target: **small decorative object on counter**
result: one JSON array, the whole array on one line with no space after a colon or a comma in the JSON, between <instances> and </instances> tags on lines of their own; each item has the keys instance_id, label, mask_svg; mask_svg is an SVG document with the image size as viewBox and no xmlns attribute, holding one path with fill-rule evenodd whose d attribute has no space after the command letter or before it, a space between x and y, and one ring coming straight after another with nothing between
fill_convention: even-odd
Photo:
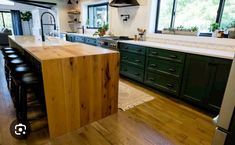
<instances>
[{"instance_id":1,"label":"small decorative object on counter","mask_svg":"<svg viewBox=\"0 0 235 145\"><path fill-rule=\"evenodd\" d=\"M137 30L139 34L139 39L137 40L141 41L144 41L144 35L146 31L146 29L143 29L137 28Z\"/></svg>"},{"instance_id":2,"label":"small decorative object on counter","mask_svg":"<svg viewBox=\"0 0 235 145\"><path fill-rule=\"evenodd\" d=\"M220 28L219 23L214 23L210 24L210 26L209 31L212 32L212 37L218 37L219 28L219 26Z\"/></svg>"},{"instance_id":3,"label":"small decorative object on counter","mask_svg":"<svg viewBox=\"0 0 235 145\"><path fill-rule=\"evenodd\" d=\"M104 36L105 35L107 30L108 30L109 25L108 24L104 24L103 27L98 28L98 29L93 35L93 36L98 35L100 37Z\"/></svg>"},{"instance_id":4,"label":"small decorative object on counter","mask_svg":"<svg viewBox=\"0 0 235 145\"><path fill-rule=\"evenodd\" d=\"M219 30L217 34L217 38L224 38L224 31L220 30Z\"/></svg>"},{"instance_id":5,"label":"small decorative object on counter","mask_svg":"<svg viewBox=\"0 0 235 145\"><path fill-rule=\"evenodd\" d=\"M138 36L136 35L134 35L134 40L137 41L138 40Z\"/></svg>"},{"instance_id":6,"label":"small decorative object on counter","mask_svg":"<svg viewBox=\"0 0 235 145\"><path fill-rule=\"evenodd\" d=\"M230 38L235 39L235 21L234 21L229 25L228 32L228 38Z\"/></svg>"}]
</instances>

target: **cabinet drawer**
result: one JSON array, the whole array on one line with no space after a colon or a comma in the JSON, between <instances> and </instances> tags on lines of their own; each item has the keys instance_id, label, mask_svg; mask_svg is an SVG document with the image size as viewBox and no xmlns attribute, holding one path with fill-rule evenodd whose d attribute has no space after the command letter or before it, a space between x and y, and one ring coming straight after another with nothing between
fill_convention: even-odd
<instances>
[{"instance_id":1,"label":"cabinet drawer","mask_svg":"<svg viewBox=\"0 0 235 145\"><path fill-rule=\"evenodd\" d=\"M121 51L131 52L139 54L141 54L145 55L146 49L144 46L133 45L131 44L120 43L119 48Z\"/></svg>"},{"instance_id":2,"label":"cabinet drawer","mask_svg":"<svg viewBox=\"0 0 235 145\"><path fill-rule=\"evenodd\" d=\"M66 38L67 41L74 42L74 36L72 35L67 35Z\"/></svg>"},{"instance_id":3,"label":"cabinet drawer","mask_svg":"<svg viewBox=\"0 0 235 145\"><path fill-rule=\"evenodd\" d=\"M178 96L179 94L179 83L180 83L178 79L176 79L170 78L161 74L156 73L152 73L147 71L145 77L145 84L146 84L153 87L163 91L166 91L170 93Z\"/></svg>"},{"instance_id":4,"label":"cabinet drawer","mask_svg":"<svg viewBox=\"0 0 235 145\"><path fill-rule=\"evenodd\" d=\"M142 68L144 68L145 60L145 56L140 55L136 54L133 54L125 52L121 52L121 61L124 62L132 64Z\"/></svg>"},{"instance_id":5,"label":"cabinet drawer","mask_svg":"<svg viewBox=\"0 0 235 145\"><path fill-rule=\"evenodd\" d=\"M85 38L81 36L75 36L75 42L80 42L84 43L85 42Z\"/></svg>"},{"instance_id":6,"label":"cabinet drawer","mask_svg":"<svg viewBox=\"0 0 235 145\"><path fill-rule=\"evenodd\" d=\"M174 62L171 61L158 59L149 57L148 59L147 57L147 62L146 67L148 70L155 71L171 75L176 77L180 77L182 75L182 71L183 67L182 64L181 64Z\"/></svg>"},{"instance_id":7,"label":"cabinet drawer","mask_svg":"<svg viewBox=\"0 0 235 145\"><path fill-rule=\"evenodd\" d=\"M97 45L97 42L95 38L85 38L85 43L92 45Z\"/></svg>"},{"instance_id":8,"label":"cabinet drawer","mask_svg":"<svg viewBox=\"0 0 235 145\"><path fill-rule=\"evenodd\" d=\"M137 68L131 65L125 63L121 63L120 73L123 75L138 81L143 82L144 76L144 70Z\"/></svg>"},{"instance_id":9,"label":"cabinet drawer","mask_svg":"<svg viewBox=\"0 0 235 145\"><path fill-rule=\"evenodd\" d=\"M159 58L167 60L171 60L177 62L183 63L185 58L185 54L183 53L173 51L163 50L155 48L148 48L147 55L153 57Z\"/></svg>"}]
</instances>

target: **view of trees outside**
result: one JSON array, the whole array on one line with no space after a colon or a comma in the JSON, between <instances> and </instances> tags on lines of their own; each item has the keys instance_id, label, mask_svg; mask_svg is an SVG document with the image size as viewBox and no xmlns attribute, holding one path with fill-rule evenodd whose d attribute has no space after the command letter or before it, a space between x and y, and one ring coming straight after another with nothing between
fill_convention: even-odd
<instances>
[{"instance_id":1,"label":"view of trees outside","mask_svg":"<svg viewBox=\"0 0 235 145\"><path fill-rule=\"evenodd\" d=\"M188 28L195 26L197 26L198 27L200 32L208 32L209 30L210 24L216 22L217 11L219 7L220 0L177 0L175 17L174 28L181 26ZM169 28L170 26L172 12L173 6L173 1L175 0L161 0L158 25L158 30L162 30L164 28ZM222 17L221 28L225 28L233 21L235 21L235 0L226 0Z\"/></svg>"},{"instance_id":2,"label":"view of trees outside","mask_svg":"<svg viewBox=\"0 0 235 145\"><path fill-rule=\"evenodd\" d=\"M98 28L103 26L103 25L108 23L107 20L108 15L107 8L107 4L100 6L89 7L89 27Z\"/></svg>"},{"instance_id":3,"label":"view of trees outside","mask_svg":"<svg viewBox=\"0 0 235 145\"><path fill-rule=\"evenodd\" d=\"M178 0L177 3L175 20L175 24L174 27L183 26L187 28L194 27L192 26L196 26L198 27L200 32L208 32L208 30L210 26L210 24L215 22L216 20L217 12L219 5L220 0Z\"/></svg>"},{"instance_id":4,"label":"view of trees outside","mask_svg":"<svg viewBox=\"0 0 235 145\"><path fill-rule=\"evenodd\" d=\"M164 28L168 28L170 27L172 12L173 4L173 0L161 0L159 15L158 29L161 30Z\"/></svg>"},{"instance_id":5,"label":"view of trees outside","mask_svg":"<svg viewBox=\"0 0 235 145\"><path fill-rule=\"evenodd\" d=\"M11 29L12 29L12 24L11 13L7 12L0 12L0 27L2 27L3 29L5 23L5 27ZM4 18L4 22L3 20Z\"/></svg>"},{"instance_id":6,"label":"view of trees outside","mask_svg":"<svg viewBox=\"0 0 235 145\"><path fill-rule=\"evenodd\" d=\"M224 9L221 22L221 26L220 24L221 28L222 28L226 29L231 22L235 21L235 0L226 0L225 3Z\"/></svg>"}]
</instances>

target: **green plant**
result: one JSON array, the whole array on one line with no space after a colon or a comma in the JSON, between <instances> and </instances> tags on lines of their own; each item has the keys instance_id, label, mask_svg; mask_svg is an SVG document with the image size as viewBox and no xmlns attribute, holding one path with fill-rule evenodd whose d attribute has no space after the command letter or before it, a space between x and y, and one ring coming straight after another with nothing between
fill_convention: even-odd
<instances>
[{"instance_id":1,"label":"green plant","mask_svg":"<svg viewBox=\"0 0 235 145\"><path fill-rule=\"evenodd\" d=\"M234 21L230 23L228 27L229 28L235 28L235 21Z\"/></svg>"},{"instance_id":2,"label":"green plant","mask_svg":"<svg viewBox=\"0 0 235 145\"><path fill-rule=\"evenodd\" d=\"M29 22L32 18L32 13L29 11L25 11L27 12L21 12L21 18L23 21L27 21L28 23L30 35L31 35L30 22Z\"/></svg>"},{"instance_id":3,"label":"green plant","mask_svg":"<svg viewBox=\"0 0 235 145\"><path fill-rule=\"evenodd\" d=\"M93 35L93 36L98 35L100 37L104 36L109 27L109 25L108 24L104 24L102 27L98 28L98 29Z\"/></svg>"},{"instance_id":4,"label":"green plant","mask_svg":"<svg viewBox=\"0 0 235 145\"><path fill-rule=\"evenodd\" d=\"M197 26L193 26L192 28L191 26L191 31L194 32L198 32L199 28Z\"/></svg>"},{"instance_id":5,"label":"green plant","mask_svg":"<svg viewBox=\"0 0 235 145\"><path fill-rule=\"evenodd\" d=\"M30 21L32 18L32 13L29 11L25 11L27 12L21 12L21 19L24 21Z\"/></svg>"},{"instance_id":6,"label":"green plant","mask_svg":"<svg viewBox=\"0 0 235 145\"><path fill-rule=\"evenodd\" d=\"M219 23L214 23L210 24L210 26L209 31L212 32L216 31L215 30L219 29L220 25L219 27Z\"/></svg>"}]
</instances>

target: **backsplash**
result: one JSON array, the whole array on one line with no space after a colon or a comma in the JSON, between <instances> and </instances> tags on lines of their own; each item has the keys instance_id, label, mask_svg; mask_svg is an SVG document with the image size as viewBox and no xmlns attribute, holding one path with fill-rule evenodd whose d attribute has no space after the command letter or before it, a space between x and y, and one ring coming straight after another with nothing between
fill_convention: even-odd
<instances>
[{"instance_id":1,"label":"backsplash","mask_svg":"<svg viewBox=\"0 0 235 145\"><path fill-rule=\"evenodd\" d=\"M235 41L234 39L230 39L224 38L223 39L219 38L205 37L185 36L174 35L160 34L147 34L146 39L146 41L156 42L161 43L165 43L169 44L186 46L190 47L203 48L216 49L220 50L233 51L234 53L235 49Z\"/></svg>"}]
</instances>

